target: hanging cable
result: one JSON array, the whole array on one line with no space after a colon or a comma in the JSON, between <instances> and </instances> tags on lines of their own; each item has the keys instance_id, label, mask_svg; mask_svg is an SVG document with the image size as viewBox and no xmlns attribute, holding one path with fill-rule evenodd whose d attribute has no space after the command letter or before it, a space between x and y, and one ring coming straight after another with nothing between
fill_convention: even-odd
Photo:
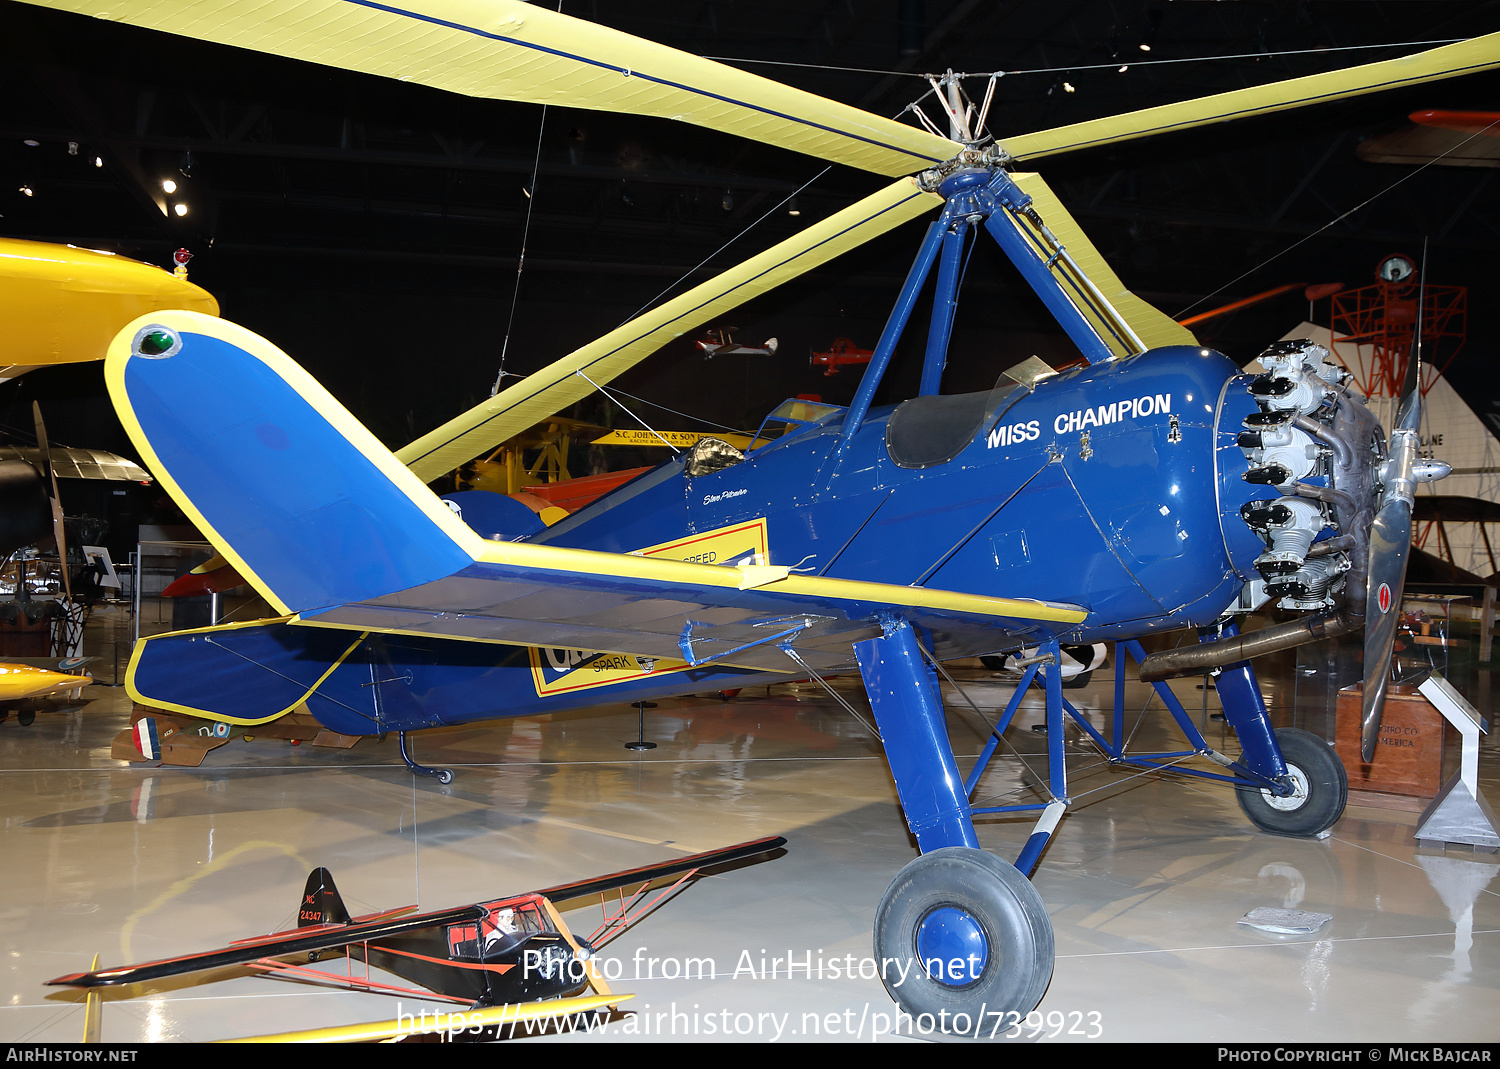
<instances>
[{"instance_id":1,"label":"hanging cable","mask_svg":"<svg viewBox=\"0 0 1500 1069\"><path fill-rule=\"evenodd\" d=\"M698 416L692 415L628 393L615 387L613 392L618 395L661 410L697 422L707 424L716 428L738 434L750 434L750 431L724 424Z\"/></svg>"},{"instance_id":2,"label":"hanging cable","mask_svg":"<svg viewBox=\"0 0 1500 1069\"><path fill-rule=\"evenodd\" d=\"M1448 156L1500 125L1500 118L1488 125L1424 164L1393 182L1388 186L1301 238L1174 314L1173 319L1181 320L1189 312L1303 244L1362 209Z\"/></svg>"},{"instance_id":3,"label":"hanging cable","mask_svg":"<svg viewBox=\"0 0 1500 1069\"><path fill-rule=\"evenodd\" d=\"M1130 60L1128 66L1135 67L1245 59L1260 60L1302 55L1329 54L1351 51L1439 46L1463 41L1468 38L1443 39L1249 53L1150 60ZM706 56L701 58L723 63L771 65L812 69L840 73L874 74L925 79L928 74L911 71L888 70L737 57ZM959 78L1014 76L1034 74L1051 74L1090 70L1118 70L1121 61L1116 60L1109 63L1075 66L994 71L959 74Z\"/></svg>"},{"instance_id":4,"label":"hanging cable","mask_svg":"<svg viewBox=\"0 0 1500 1069\"><path fill-rule=\"evenodd\" d=\"M644 304L634 313L621 322L621 326L636 318L657 304L668 293L681 284L690 276L764 221L833 169L833 165L829 165L732 237L718 248Z\"/></svg>"},{"instance_id":5,"label":"hanging cable","mask_svg":"<svg viewBox=\"0 0 1500 1069\"><path fill-rule=\"evenodd\" d=\"M528 201L510 311L496 378L491 390L492 398L499 392L502 381L506 374L505 362L517 307L533 210L535 205L537 181L548 105L543 103L531 179L529 187L522 187Z\"/></svg>"}]
</instances>

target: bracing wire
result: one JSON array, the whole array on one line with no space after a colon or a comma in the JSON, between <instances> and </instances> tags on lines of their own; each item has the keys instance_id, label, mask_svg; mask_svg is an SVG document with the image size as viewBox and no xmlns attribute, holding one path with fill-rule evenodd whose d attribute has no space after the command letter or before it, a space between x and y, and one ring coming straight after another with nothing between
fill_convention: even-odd
<instances>
[{"instance_id":1,"label":"bracing wire","mask_svg":"<svg viewBox=\"0 0 1500 1069\"><path fill-rule=\"evenodd\" d=\"M497 395L506 374L505 367L506 357L516 314L533 211L535 206L538 172L547 112L547 105L543 103L530 185L526 188L527 206L512 298L506 330L502 344L497 375L491 390L491 396Z\"/></svg>"},{"instance_id":2,"label":"bracing wire","mask_svg":"<svg viewBox=\"0 0 1500 1069\"><path fill-rule=\"evenodd\" d=\"M683 274L621 322L621 326L638 317L661 301L664 296L680 285L689 277L759 225L833 169L833 165L829 165L737 233Z\"/></svg>"},{"instance_id":3,"label":"bracing wire","mask_svg":"<svg viewBox=\"0 0 1500 1069\"><path fill-rule=\"evenodd\" d=\"M638 415L613 396L607 389L593 380L580 369L574 373L585 379L599 392L617 404L643 427L671 449L675 453L681 452L659 432Z\"/></svg>"},{"instance_id":4,"label":"bracing wire","mask_svg":"<svg viewBox=\"0 0 1500 1069\"><path fill-rule=\"evenodd\" d=\"M1299 239L1174 314L1172 318L1180 320L1194 309L1325 231L1341 222L1455 152L1477 138L1483 136L1500 124L1498 119L1428 161L1353 207L1343 212L1322 226Z\"/></svg>"},{"instance_id":5,"label":"bracing wire","mask_svg":"<svg viewBox=\"0 0 1500 1069\"><path fill-rule=\"evenodd\" d=\"M1127 66L1136 67L1246 59L1260 60L1301 55L1331 54L1359 50L1373 50L1439 46L1459 42L1466 38L1443 39L1286 50L1277 51L1147 60L1129 60ZM736 57L706 56L701 58L723 63L768 65L812 69L837 73L868 74L926 79L927 73ZM990 71L956 74L957 78L994 77L1008 77L1039 74L1055 74L1091 70L1118 70L1123 62L1117 59L1107 63L1058 67Z\"/></svg>"}]
</instances>

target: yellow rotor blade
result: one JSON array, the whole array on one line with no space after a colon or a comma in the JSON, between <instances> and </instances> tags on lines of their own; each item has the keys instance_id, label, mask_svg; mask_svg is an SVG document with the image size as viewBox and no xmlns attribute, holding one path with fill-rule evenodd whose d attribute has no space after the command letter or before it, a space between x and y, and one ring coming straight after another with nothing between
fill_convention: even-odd
<instances>
[{"instance_id":1,"label":"yellow rotor blade","mask_svg":"<svg viewBox=\"0 0 1500 1069\"><path fill-rule=\"evenodd\" d=\"M672 340L715 317L941 204L940 197L919 191L912 179L902 179L730 270L657 307L539 371L397 451L396 456L427 483L496 446L594 391Z\"/></svg>"},{"instance_id":2,"label":"yellow rotor blade","mask_svg":"<svg viewBox=\"0 0 1500 1069\"><path fill-rule=\"evenodd\" d=\"M1031 161L1042 157L1154 135L1454 77L1500 67L1500 34L1491 34L1404 57L1219 94L1004 139L1003 146L1016 160Z\"/></svg>"},{"instance_id":3,"label":"yellow rotor blade","mask_svg":"<svg viewBox=\"0 0 1500 1069\"><path fill-rule=\"evenodd\" d=\"M1197 345L1197 340L1191 331L1128 290L1056 195L1038 174L1015 173L1012 177L1020 188L1032 197L1032 207L1082 271L1136 335L1146 348L1168 345ZM1070 265L1059 258L1049 268L1060 278L1062 290L1091 324L1100 338L1119 356L1127 356L1143 350L1123 342L1120 331L1111 329L1096 302L1089 297L1085 284L1075 276ZM1013 217L1016 226L1024 228L1047 256L1050 252L1033 225L1023 217Z\"/></svg>"},{"instance_id":4,"label":"yellow rotor blade","mask_svg":"<svg viewBox=\"0 0 1500 1069\"><path fill-rule=\"evenodd\" d=\"M517 0L414 0L380 5L347 0L29 0L37 4L185 36L423 84L466 95L663 117L687 122L890 176L911 173L953 156L959 147L942 137L715 62Z\"/></svg>"},{"instance_id":5,"label":"yellow rotor blade","mask_svg":"<svg viewBox=\"0 0 1500 1069\"><path fill-rule=\"evenodd\" d=\"M398 1039L419 1035L461 1035L470 1030L549 1018L554 1020L603 1008L634 997L630 993L579 997L448 1012L424 1011L420 1017L405 1014L394 1020L359 1025L341 1026L227 1040L234 1043L260 1042L293 1043L371 1042Z\"/></svg>"}]
</instances>

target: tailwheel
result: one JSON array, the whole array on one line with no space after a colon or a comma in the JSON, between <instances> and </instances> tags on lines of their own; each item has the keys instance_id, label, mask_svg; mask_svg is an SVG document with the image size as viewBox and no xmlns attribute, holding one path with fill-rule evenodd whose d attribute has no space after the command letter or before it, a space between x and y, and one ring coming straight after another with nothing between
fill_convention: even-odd
<instances>
[{"instance_id":1,"label":"tailwheel","mask_svg":"<svg viewBox=\"0 0 1500 1069\"><path fill-rule=\"evenodd\" d=\"M914 1018L915 1027L971 1036L995 1035L997 1022L1007 1026L1036 1007L1051 980L1054 960L1054 937L1050 919L1035 888L1015 867L981 850L952 846L924 854L901 870L884 895L876 914L874 948L886 988L895 1001Z\"/></svg>"},{"instance_id":2,"label":"tailwheel","mask_svg":"<svg viewBox=\"0 0 1500 1069\"><path fill-rule=\"evenodd\" d=\"M1236 797L1242 809L1253 824L1267 832L1294 837L1314 837L1327 830L1342 816L1348 797L1347 773L1333 749L1320 737L1299 729L1284 728L1274 731L1293 787L1291 795L1279 797L1271 791L1250 786L1237 786Z\"/></svg>"}]
</instances>

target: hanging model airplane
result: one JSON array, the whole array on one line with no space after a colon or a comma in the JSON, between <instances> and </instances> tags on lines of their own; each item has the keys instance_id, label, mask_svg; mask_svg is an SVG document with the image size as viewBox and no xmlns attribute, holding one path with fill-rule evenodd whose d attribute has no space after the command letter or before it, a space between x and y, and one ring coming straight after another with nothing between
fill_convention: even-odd
<instances>
[{"instance_id":1,"label":"hanging model airplane","mask_svg":"<svg viewBox=\"0 0 1500 1069\"><path fill-rule=\"evenodd\" d=\"M239 966L304 983L441 999L467 1008L450 1014L401 1014L393 1021L256 1037L264 1041L303 1042L371 1041L442 1033L447 1039L542 1017L557 1025L566 1016L606 1007L618 1001L596 961L597 952L703 870L766 855L787 845L783 837L768 838L505 898L421 914L410 906L359 917L350 916L327 868L312 870L298 903L296 928L240 940L226 947L173 958L100 970L57 977L47 984L92 989L142 983ZM586 939L573 935L554 903L599 896L606 915L602 925ZM311 967L311 963L342 950L350 963L342 973ZM370 979L370 965L422 986L405 988ZM646 901L651 885L675 877L675 881ZM619 893L612 915L609 893ZM355 961L367 967L356 973Z\"/></svg>"},{"instance_id":2,"label":"hanging model airplane","mask_svg":"<svg viewBox=\"0 0 1500 1069\"><path fill-rule=\"evenodd\" d=\"M772 356L779 348L779 340L774 337L767 340L759 347L749 346L736 342L733 337L740 328L728 327L723 329L708 331L708 339L695 342L696 347L703 352L705 361L716 356Z\"/></svg>"},{"instance_id":3,"label":"hanging model airplane","mask_svg":"<svg viewBox=\"0 0 1500 1069\"><path fill-rule=\"evenodd\" d=\"M233 324L184 311L146 315L115 338L105 370L117 409L155 476L279 618L149 639L136 648L128 683L137 701L234 723L257 723L303 703L332 730L353 734L395 731L859 670L920 856L898 874L876 912L875 950L889 992L906 1010L954 1031L1035 1008L1052 976L1053 938L1047 911L1028 879L1069 801L1061 746L1066 715L1115 759L1157 768L1162 755L1124 756L1062 698L1059 645L1110 641L1142 661L1143 680L1219 668L1218 693L1244 750L1238 759L1213 751L1176 706L1184 733L1260 828L1315 836L1340 817L1348 788L1341 764L1320 738L1272 726L1247 657L1366 626L1365 748L1376 739L1409 542L1413 484L1446 468L1416 456L1420 393L1409 388L1389 441L1317 346L1289 344L1261 354L1268 373L1252 379L1122 286L1039 176L1013 168L1057 153L1500 66L1500 35L1408 57L995 141L970 124L974 113L940 92L956 141L521 2L433 1L401 7L330 0L176 4L59 0L51 6L478 95L670 116L899 178L884 190L620 328L392 455L279 349ZM693 452L672 460L556 524L479 538L424 484L582 396L680 334L868 239L939 209L850 407L789 401L766 421L785 432L768 444L700 466ZM961 777L947 738L937 677L944 659L1037 648L990 752L1033 678L1046 680L1050 801L980 810L969 802L985 764ZM998 243L1077 347L1085 364L1061 374L1026 360L991 392L939 394L963 248L984 233ZM871 406L902 329L935 262L936 295L919 395L892 409ZM979 849L973 815L1031 810L1041 818L1014 866ZM1233 615L1274 599L1306 617L1239 638ZM1199 627L1202 645L1146 659L1137 636Z\"/></svg>"},{"instance_id":4,"label":"hanging model airplane","mask_svg":"<svg viewBox=\"0 0 1500 1069\"><path fill-rule=\"evenodd\" d=\"M823 366L825 377L835 376L844 365L867 364L873 356L873 350L863 350L847 337L838 337L826 351L815 351L810 354L810 366Z\"/></svg>"}]
</instances>

